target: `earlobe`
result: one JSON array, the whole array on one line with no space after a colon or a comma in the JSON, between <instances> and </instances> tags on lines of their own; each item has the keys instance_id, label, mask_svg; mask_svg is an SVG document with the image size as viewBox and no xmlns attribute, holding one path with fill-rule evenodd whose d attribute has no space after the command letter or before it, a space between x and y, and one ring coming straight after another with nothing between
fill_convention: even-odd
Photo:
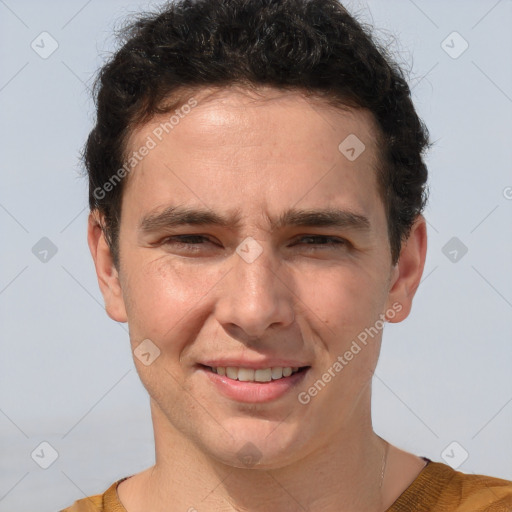
<instances>
[{"instance_id":1,"label":"earlobe","mask_svg":"<svg viewBox=\"0 0 512 512\"><path fill-rule=\"evenodd\" d=\"M104 299L105 307L106 311L110 318L118 322L127 322L127 318L123 295L118 273L113 261L112 254L105 238L103 228L104 222L99 212L95 210L89 214L88 225L88 243L95 267L99 286Z\"/></svg>"},{"instance_id":2,"label":"earlobe","mask_svg":"<svg viewBox=\"0 0 512 512\"><path fill-rule=\"evenodd\" d=\"M408 239L403 243L399 260L394 268L389 291L387 307L393 309L396 314L388 317L388 321L392 323L402 322L409 315L412 305L412 301L420 283L423 272L426 256L427 242L426 221L422 215L418 215L411 229Z\"/></svg>"}]
</instances>

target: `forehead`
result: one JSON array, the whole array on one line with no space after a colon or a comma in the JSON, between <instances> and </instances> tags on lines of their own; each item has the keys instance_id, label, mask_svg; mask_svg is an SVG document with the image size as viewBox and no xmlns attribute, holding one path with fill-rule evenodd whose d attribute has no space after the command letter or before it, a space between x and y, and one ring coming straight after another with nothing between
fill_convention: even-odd
<instances>
[{"instance_id":1,"label":"forehead","mask_svg":"<svg viewBox=\"0 0 512 512\"><path fill-rule=\"evenodd\" d=\"M229 206L250 208L287 206L301 202L300 207L311 207L320 201L325 206L342 198L354 210L372 210L378 195L375 171L378 167L378 129L370 112L363 109L334 108L318 98L307 98L299 92L281 91L270 88L260 88L258 92L230 88L226 89L205 89L181 98L181 103L167 113L159 115L133 132L128 143L127 157L149 143L151 147L129 175L124 194L136 199L140 209L167 207L174 197L182 204L207 206L217 210L229 200Z\"/></svg>"},{"instance_id":2,"label":"forehead","mask_svg":"<svg viewBox=\"0 0 512 512\"><path fill-rule=\"evenodd\" d=\"M356 134L370 146L376 145L380 133L372 113L366 109L349 107L341 104L334 106L319 96L305 96L299 89L290 91L261 86L256 89L245 89L241 86L230 86L223 88L206 88L188 92L181 90L174 107L170 105L168 113L154 116L148 124L135 128L129 140L130 147L144 136L151 133L160 141L172 132L177 138L196 138L195 142L203 146L211 144L236 142L233 138L237 135L246 136L245 130L250 129L250 139L256 144L267 141L269 130L281 128L286 125L293 126L292 132L280 132L278 139L273 139L275 144L288 142L292 145L299 143L301 138L306 137L310 143L305 149L311 150L310 146L322 140L329 144L343 134L351 133ZM193 101L195 107L188 108Z\"/></svg>"}]
</instances>

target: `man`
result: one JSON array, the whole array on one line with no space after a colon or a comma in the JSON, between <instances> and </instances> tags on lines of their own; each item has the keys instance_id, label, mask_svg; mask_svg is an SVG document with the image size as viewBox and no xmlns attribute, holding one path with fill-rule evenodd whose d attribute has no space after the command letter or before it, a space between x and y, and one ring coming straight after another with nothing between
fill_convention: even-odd
<instances>
[{"instance_id":1,"label":"man","mask_svg":"<svg viewBox=\"0 0 512 512\"><path fill-rule=\"evenodd\" d=\"M182 0L166 6L159 14L142 17L127 30L127 41L100 73L97 89L97 123L88 140L84 154L90 182L89 244L109 317L128 324L136 369L150 396L157 461L153 467L114 483L104 494L80 500L65 511L143 512L196 511L463 512L512 510L512 481L454 471L450 467L393 447L373 431L371 417L371 381L378 359L384 322L400 322L408 316L424 268L427 240L424 210L427 172L422 156L429 144L428 133L413 108L408 87L400 71L336 0Z\"/></svg>"}]
</instances>

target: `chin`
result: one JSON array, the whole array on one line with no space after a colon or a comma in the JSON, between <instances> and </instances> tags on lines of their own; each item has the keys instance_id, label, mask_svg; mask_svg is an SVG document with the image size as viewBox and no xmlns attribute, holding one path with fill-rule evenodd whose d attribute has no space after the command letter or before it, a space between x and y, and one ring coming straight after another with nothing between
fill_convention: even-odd
<instances>
[{"instance_id":1,"label":"chin","mask_svg":"<svg viewBox=\"0 0 512 512\"><path fill-rule=\"evenodd\" d=\"M228 466L245 469L277 469L285 466L299 459L302 452L306 446L311 444L304 432L297 427L281 421L256 420L251 418L240 418L235 421L230 421L228 425L209 431L215 435L208 440L203 440L203 450L214 458Z\"/></svg>"}]
</instances>

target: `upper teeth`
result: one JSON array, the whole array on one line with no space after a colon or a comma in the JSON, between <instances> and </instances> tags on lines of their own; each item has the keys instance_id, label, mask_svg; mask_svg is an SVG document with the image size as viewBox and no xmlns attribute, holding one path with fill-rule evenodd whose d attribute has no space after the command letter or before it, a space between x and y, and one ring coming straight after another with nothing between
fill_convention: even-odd
<instances>
[{"instance_id":1,"label":"upper teeth","mask_svg":"<svg viewBox=\"0 0 512 512\"><path fill-rule=\"evenodd\" d=\"M212 371L222 376L226 376L231 379L242 381L267 382L289 376L293 373L297 372L299 368L297 367L276 367L254 370L254 369L231 367L211 367Z\"/></svg>"}]
</instances>

